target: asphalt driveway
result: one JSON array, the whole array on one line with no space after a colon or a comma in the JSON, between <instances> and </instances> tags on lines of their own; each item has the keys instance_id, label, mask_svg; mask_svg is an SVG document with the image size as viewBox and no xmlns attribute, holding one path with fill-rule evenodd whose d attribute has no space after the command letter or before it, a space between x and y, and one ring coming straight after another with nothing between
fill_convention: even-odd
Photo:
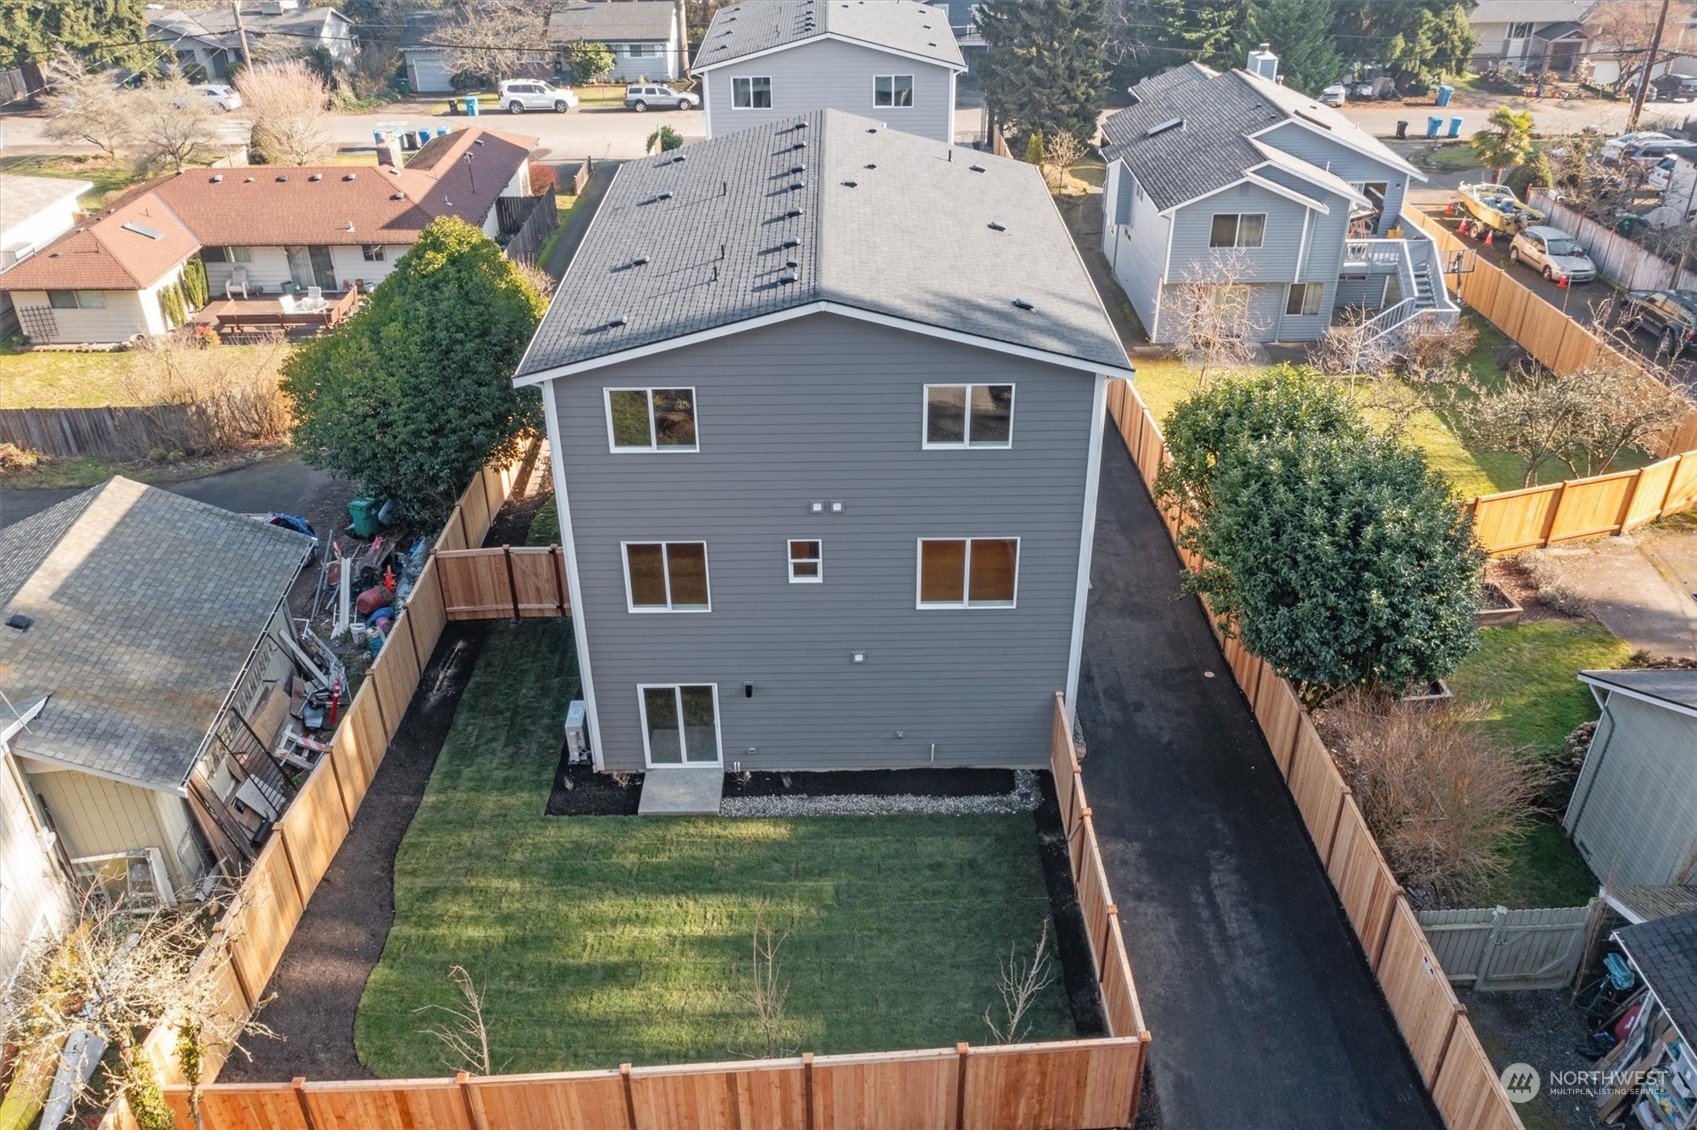
<instances>
[{"instance_id":1,"label":"asphalt driveway","mask_svg":"<svg viewBox=\"0 0 1697 1130\"><path fill-rule=\"evenodd\" d=\"M1083 774L1154 1046L1140 1127L1345 1128L1349 1130L1440 1130L1442 1122L1433 1108L1262 739L1195 600L1179 596L1177 557L1120 439L1110 431L1104 450L1091 594L1078 710L1088 748Z\"/></svg>"}]
</instances>

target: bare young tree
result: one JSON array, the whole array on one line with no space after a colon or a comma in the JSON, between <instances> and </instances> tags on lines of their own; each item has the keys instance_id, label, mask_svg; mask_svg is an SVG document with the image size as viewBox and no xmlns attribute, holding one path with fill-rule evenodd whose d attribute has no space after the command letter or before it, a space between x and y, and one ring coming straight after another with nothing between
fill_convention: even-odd
<instances>
[{"instance_id":1,"label":"bare young tree","mask_svg":"<svg viewBox=\"0 0 1697 1130\"><path fill-rule=\"evenodd\" d=\"M496 82L513 73L529 53L544 55L550 52L546 39L547 5L529 0L500 0L469 7L465 20L453 27L452 38L455 45L444 52L450 67L454 72L472 72Z\"/></svg>"},{"instance_id":2,"label":"bare young tree","mask_svg":"<svg viewBox=\"0 0 1697 1130\"><path fill-rule=\"evenodd\" d=\"M1020 1041L1029 1029L1029 1013L1044 991L1057 980L1057 972L1050 952L1051 928L1049 920L1045 919L1039 941L1028 958L1020 954L1018 944L1010 945L1008 956L999 960L997 987L1000 999L1000 1009L993 1005L986 1008L983 1018L995 1042L1001 1044L1012 1044Z\"/></svg>"},{"instance_id":3,"label":"bare young tree","mask_svg":"<svg viewBox=\"0 0 1697 1130\"><path fill-rule=\"evenodd\" d=\"M215 110L208 100L180 75L175 73L132 92L127 99L135 132L137 155L145 169L181 172L204 157L217 142Z\"/></svg>"},{"instance_id":4,"label":"bare young tree","mask_svg":"<svg viewBox=\"0 0 1697 1130\"><path fill-rule=\"evenodd\" d=\"M83 902L78 919L62 939L45 939L27 950L0 1006L0 1042L31 1048L58 1048L74 1040L81 1046L92 1039L108 1045L112 1060L105 1069L107 1095L129 1097L144 1125L160 1115L159 1100L142 1044L151 1031L163 1027L175 1037L173 1050L191 1086L190 1105L198 1128L202 1066L210 1059L240 1052L243 1037L275 1035L252 1017L225 970L246 918L239 908L218 928L212 919L217 903L184 910L163 908L143 912L90 894ZM93 1090L91 1081L78 1083L71 1100L82 1100Z\"/></svg>"},{"instance_id":5,"label":"bare young tree","mask_svg":"<svg viewBox=\"0 0 1697 1130\"><path fill-rule=\"evenodd\" d=\"M234 82L253 121L251 149L268 164L309 165L322 161L333 148L329 134L330 116L327 110L329 94L319 77L303 61L291 60L242 70Z\"/></svg>"},{"instance_id":6,"label":"bare young tree","mask_svg":"<svg viewBox=\"0 0 1697 1130\"><path fill-rule=\"evenodd\" d=\"M482 995L468 971L461 964L450 965L448 976L461 996L461 1004L456 1007L431 1004L414 1010L416 1015L434 1011L446 1014L446 1019L423 1030L440 1042L445 1052L445 1062L450 1071L464 1071L478 1075L490 1075L495 1073L490 1051L487 1023L484 1016Z\"/></svg>"},{"instance_id":7,"label":"bare young tree","mask_svg":"<svg viewBox=\"0 0 1697 1130\"><path fill-rule=\"evenodd\" d=\"M1250 264L1240 251L1216 251L1207 262L1191 264L1178 282L1162 287L1162 318L1172 318L1177 331L1170 336L1186 363L1198 371L1198 387L1206 387L1210 375L1222 369L1242 368L1253 362L1258 354L1254 340L1264 328L1254 317L1251 301L1253 289L1243 281L1251 275Z\"/></svg>"},{"instance_id":8,"label":"bare young tree","mask_svg":"<svg viewBox=\"0 0 1697 1130\"><path fill-rule=\"evenodd\" d=\"M1396 361L1406 375L1419 380L1439 379L1453 372L1462 359L1477 345L1478 331L1464 321L1447 328L1434 313L1428 311L1416 315L1406 328L1396 349Z\"/></svg>"},{"instance_id":9,"label":"bare young tree","mask_svg":"<svg viewBox=\"0 0 1697 1130\"><path fill-rule=\"evenodd\" d=\"M116 74L104 71L88 73L79 59L61 47L44 69L46 85L51 92L42 100L46 116L45 136L55 141L88 143L109 158L116 158L132 141L134 132L131 118L130 93L122 87Z\"/></svg>"},{"instance_id":10,"label":"bare young tree","mask_svg":"<svg viewBox=\"0 0 1697 1130\"><path fill-rule=\"evenodd\" d=\"M1629 362L1615 365L1596 365L1561 375L1537 365L1521 365L1494 388L1465 373L1448 390L1462 428L1479 447L1514 455L1524 463L1523 486L1533 486L1546 463L1560 462L1575 478L1607 473L1628 449L1645 447L1682 421L1691 409L1683 398Z\"/></svg>"},{"instance_id":11,"label":"bare young tree","mask_svg":"<svg viewBox=\"0 0 1697 1130\"><path fill-rule=\"evenodd\" d=\"M1379 333L1378 328L1368 326L1372 316L1363 310L1351 309L1345 313L1340 323L1332 326L1308 350L1308 362L1325 374L1350 377L1350 388L1354 388L1355 378L1379 374L1390 367L1395 353L1390 337Z\"/></svg>"},{"instance_id":12,"label":"bare young tree","mask_svg":"<svg viewBox=\"0 0 1697 1130\"><path fill-rule=\"evenodd\" d=\"M791 1034L786 1012L790 981L782 972L782 948L789 936L789 931L777 933L766 917L766 907L762 903L756 909L751 938L751 958L748 1002L753 1013L756 1041L753 1058L775 1058L789 1055L794 1050L789 1041Z\"/></svg>"},{"instance_id":13,"label":"bare young tree","mask_svg":"<svg viewBox=\"0 0 1697 1130\"><path fill-rule=\"evenodd\" d=\"M1046 176L1051 179L1053 187L1057 190L1064 189L1068 171L1086 155L1088 149L1071 133L1060 129L1044 139L1043 154L1043 163Z\"/></svg>"},{"instance_id":14,"label":"bare young tree","mask_svg":"<svg viewBox=\"0 0 1697 1130\"><path fill-rule=\"evenodd\" d=\"M1648 52L1662 9L1661 0L1611 0L1592 6L1583 23L1584 33L1591 42L1591 51L1601 58L1616 58L1619 63L1619 74L1613 88L1618 93L1636 89L1648 58ZM1669 33L1690 26L1697 14L1697 5L1686 2L1670 4L1665 27Z\"/></svg>"}]
</instances>

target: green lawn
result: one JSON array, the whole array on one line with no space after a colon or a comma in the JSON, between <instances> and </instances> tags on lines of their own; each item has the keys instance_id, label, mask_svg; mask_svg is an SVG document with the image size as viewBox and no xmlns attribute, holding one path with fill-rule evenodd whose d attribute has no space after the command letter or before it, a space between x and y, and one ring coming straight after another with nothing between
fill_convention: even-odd
<instances>
[{"instance_id":1,"label":"green lawn","mask_svg":"<svg viewBox=\"0 0 1697 1130\"><path fill-rule=\"evenodd\" d=\"M78 199L84 210L95 211L107 200L137 182L139 178L132 166L122 161L116 161L100 156L23 155L0 157L0 173L89 181L94 187Z\"/></svg>"},{"instance_id":2,"label":"green lawn","mask_svg":"<svg viewBox=\"0 0 1697 1130\"><path fill-rule=\"evenodd\" d=\"M69 408L138 405L147 383L129 379L146 355L131 351L104 352L26 351L0 346L0 408ZM268 346L222 345L217 356L233 370L245 370L254 365Z\"/></svg>"},{"instance_id":3,"label":"green lawn","mask_svg":"<svg viewBox=\"0 0 1697 1130\"><path fill-rule=\"evenodd\" d=\"M988 1039L981 1015L994 996L998 953L1035 943L1048 909L1030 816L747 819L548 818L542 814L561 743L558 717L578 689L568 623L544 622L494 626L396 864L396 920L357 1013L356 1044L362 1061L381 1077L441 1073L442 1056L417 1008L452 1002L448 965L462 962L485 991L493 1055L500 1070L529 1071L736 1058L754 1049L747 993L751 929L757 905L791 934L782 952L794 1046L820 1052L937 1047ZM1042 1000L1032 1036L1056 1039L1072 1032L1059 987Z\"/></svg>"},{"instance_id":4,"label":"green lawn","mask_svg":"<svg viewBox=\"0 0 1697 1130\"><path fill-rule=\"evenodd\" d=\"M1598 717L1590 692L1575 679L1579 670L1616 667L1623 663L1631 650L1595 622L1550 620L1480 631L1481 646L1448 681L1459 702L1488 701L1493 706L1484 723L1501 742L1549 763L1565 756L1565 736L1581 723ZM1514 907L1551 907L1583 905L1597 891L1597 881L1559 826L1559 811L1539 819L1528 835L1513 846L1510 868L1484 902Z\"/></svg>"}]
</instances>

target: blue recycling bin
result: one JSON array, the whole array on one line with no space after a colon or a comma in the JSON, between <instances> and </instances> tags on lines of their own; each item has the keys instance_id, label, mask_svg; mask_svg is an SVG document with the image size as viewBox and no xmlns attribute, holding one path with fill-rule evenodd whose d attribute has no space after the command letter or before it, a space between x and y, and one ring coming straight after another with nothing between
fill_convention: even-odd
<instances>
[{"instance_id":1,"label":"blue recycling bin","mask_svg":"<svg viewBox=\"0 0 1697 1130\"><path fill-rule=\"evenodd\" d=\"M437 127L436 129L435 136L439 138L447 136L450 132L448 127Z\"/></svg>"},{"instance_id":2,"label":"blue recycling bin","mask_svg":"<svg viewBox=\"0 0 1697 1130\"><path fill-rule=\"evenodd\" d=\"M1456 89L1453 85L1441 84L1437 87L1436 106L1441 107L1448 107Z\"/></svg>"},{"instance_id":3,"label":"blue recycling bin","mask_svg":"<svg viewBox=\"0 0 1697 1130\"><path fill-rule=\"evenodd\" d=\"M387 132L381 129L373 130L375 144L380 146L384 144L387 139Z\"/></svg>"},{"instance_id":4,"label":"blue recycling bin","mask_svg":"<svg viewBox=\"0 0 1697 1130\"><path fill-rule=\"evenodd\" d=\"M1459 138L1463 123L1463 118L1459 117L1452 117L1449 121L1449 126L1447 134L1447 138Z\"/></svg>"},{"instance_id":5,"label":"blue recycling bin","mask_svg":"<svg viewBox=\"0 0 1697 1130\"><path fill-rule=\"evenodd\" d=\"M1443 119L1435 116L1429 116L1427 126L1426 137L1429 139L1435 139L1439 138L1443 123Z\"/></svg>"},{"instance_id":6,"label":"blue recycling bin","mask_svg":"<svg viewBox=\"0 0 1697 1130\"><path fill-rule=\"evenodd\" d=\"M477 95L472 95L465 98L466 111L468 116L479 116L479 99Z\"/></svg>"}]
</instances>

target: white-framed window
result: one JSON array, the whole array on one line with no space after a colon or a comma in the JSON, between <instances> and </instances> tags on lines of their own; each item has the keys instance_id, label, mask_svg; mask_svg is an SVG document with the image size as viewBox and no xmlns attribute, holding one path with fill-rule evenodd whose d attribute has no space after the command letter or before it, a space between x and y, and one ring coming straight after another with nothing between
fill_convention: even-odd
<instances>
[{"instance_id":1,"label":"white-framed window","mask_svg":"<svg viewBox=\"0 0 1697 1130\"><path fill-rule=\"evenodd\" d=\"M50 307L57 309L104 309L106 304L104 291L96 290L49 290L47 294Z\"/></svg>"},{"instance_id":2,"label":"white-framed window","mask_svg":"<svg viewBox=\"0 0 1697 1130\"><path fill-rule=\"evenodd\" d=\"M874 78L874 106L880 108L909 108L913 106L913 75L881 75Z\"/></svg>"},{"instance_id":3,"label":"white-framed window","mask_svg":"<svg viewBox=\"0 0 1697 1130\"><path fill-rule=\"evenodd\" d=\"M660 53L658 44L646 43L632 43L627 45L628 58L637 58L658 57Z\"/></svg>"},{"instance_id":4,"label":"white-framed window","mask_svg":"<svg viewBox=\"0 0 1697 1130\"><path fill-rule=\"evenodd\" d=\"M772 104L771 77L732 77L733 108L771 108Z\"/></svg>"},{"instance_id":5,"label":"white-framed window","mask_svg":"<svg viewBox=\"0 0 1697 1130\"><path fill-rule=\"evenodd\" d=\"M652 766L719 763L721 744L716 684L639 684L637 688L646 764Z\"/></svg>"},{"instance_id":6,"label":"white-framed window","mask_svg":"<svg viewBox=\"0 0 1697 1130\"><path fill-rule=\"evenodd\" d=\"M367 262L381 262L386 261L386 247L382 245L362 245L362 252L363 260Z\"/></svg>"},{"instance_id":7,"label":"white-framed window","mask_svg":"<svg viewBox=\"0 0 1697 1130\"><path fill-rule=\"evenodd\" d=\"M789 539L788 544L788 559L789 579L791 583L822 583L822 542L817 539Z\"/></svg>"},{"instance_id":8,"label":"white-framed window","mask_svg":"<svg viewBox=\"0 0 1697 1130\"><path fill-rule=\"evenodd\" d=\"M1508 39L1525 39L1531 37L1534 25L1530 22L1516 22L1509 25Z\"/></svg>"},{"instance_id":9,"label":"white-framed window","mask_svg":"<svg viewBox=\"0 0 1697 1130\"><path fill-rule=\"evenodd\" d=\"M627 610L633 613L652 612L710 612L710 590L706 543L699 541L655 542L621 542L627 597Z\"/></svg>"},{"instance_id":10,"label":"white-framed window","mask_svg":"<svg viewBox=\"0 0 1697 1130\"><path fill-rule=\"evenodd\" d=\"M1263 244L1266 213L1222 213L1213 215L1210 237L1210 248L1260 248Z\"/></svg>"},{"instance_id":11,"label":"white-framed window","mask_svg":"<svg viewBox=\"0 0 1697 1130\"><path fill-rule=\"evenodd\" d=\"M1019 537L918 539L917 608L922 609L967 608L1011 608L1016 606L1019 547Z\"/></svg>"},{"instance_id":12,"label":"white-framed window","mask_svg":"<svg viewBox=\"0 0 1697 1130\"><path fill-rule=\"evenodd\" d=\"M1295 316L1319 315L1324 288L1322 283L1298 283L1290 285L1285 314Z\"/></svg>"},{"instance_id":13,"label":"white-framed window","mask_svg":"<svg viewBox=\"0 0 1697 1130\"><path fill-rule=\"evenodd\" d=\"M982 385L925 385L924 390L924 413L922 443L923 448L1010 447L1014 402L1014 384L986 384Z\"/></svg>"},{"instance_id":14,"label":"white-framed window","mask_svg":"<svg viewBox=\"0 0 1697 1130\"><path fill-rule=\"evenodd\" d=\"M252 261L252 248L245 246L206 246L202 250L201 256L204 262L216 262L247 263Z\"/></svg>"},{"instance_id":15,"label":"white-framed window","mask_svg":"<svg viewBox=\"0 0 1697 1130\"><path fill-rule=\"evenodd\" d=\"M604 390L607 415L610 451L618 452L666 451L694 452L699 450L695 407L695 390L691 387L673 388L608 388Z\"/></svg>"}]
</instances>

